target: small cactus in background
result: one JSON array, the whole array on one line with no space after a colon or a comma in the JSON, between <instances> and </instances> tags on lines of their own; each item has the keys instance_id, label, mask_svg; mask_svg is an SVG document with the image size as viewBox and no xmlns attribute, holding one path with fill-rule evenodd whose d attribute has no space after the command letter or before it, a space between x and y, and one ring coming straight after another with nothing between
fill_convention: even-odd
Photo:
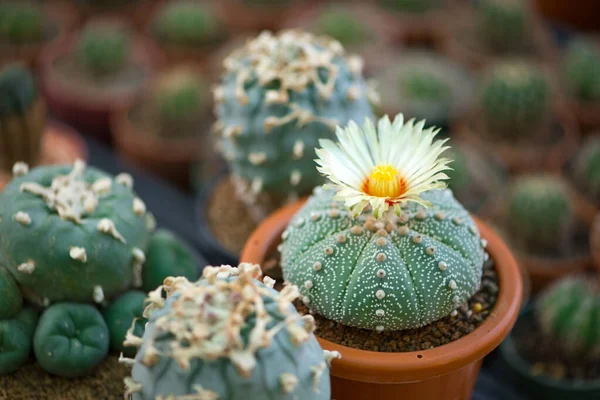
<instances>
[{"instance_id":1,"label":"small cactus in background","mask_svg":"<svg viewBox=\"0 0 600 400\"><path fill-rule=\"evenodd\" d=\"M158 15L153 27L154 33L161 41L174 45L187 46L193 46L208 43L218 35L220 31L219 25L214 14L207 4L195 1L184 0L182 1L175 1L167 4Z\"/></svg>"},{"instance_id":2,"label":"small cactus in background","mask_svg":"<svg viewBox=\"0 0 600 400\"><path fill-rule=\"evenodd\" d=\"M108 76L116 74L125 64L129 55L130 47L130 36L126 29L120 26L109 23L96 23L92 22L84 28L77 44L77 56L82 65L93 75L99 77Z\"/></svg>"},{"instance_id":3,"label":"small cactus in background","mask_svg":"<svg viewBox=\"0 0 600 400\"><path fill-rule=\"evenodd\" d=\"M32 307L25 307L16 315L10 319L0 319L0 376L11 373L15 371L27 362L31 353L33 338L38 318L37 312Z\"/></svg>"},{"instance_id":4,"label":"small cactus in background","mask_svg":"<svg viewBox=\"0 0 600 400\"><path fill-rule=\"evenodd\" d=\"M44 13L40 5L23 1L9 1L0 4L0 41L15 45L24 45L32 43L40 42L44 36L45 22Z\"/></svg>"},{"instance_id":5,"label":"small cactus in background","mask_svg":"<svg viewBox=\"0 0 600 400\"><path fill-rule=\"evenodd\" d=\"M559 251L564 250L572 231L575 217L567 187L560 179L550 176L527 176L516 179L509 194L507 208L505 213L506 225L513 241L521 245L521 249L528 249L534 251Z\"/></svg>"},{"instance_id":6,"label":"small cactus in background","mask_svg":"<svg viewBox=\"0 0 600 400\"><path fill-rule=\"evenodd\" d=\"M360 122L372 116L370 97L371 92L362 76L362 59L346 56L339 42L300 31L282 31L276 35L265 32L230 55L224 62L225 69L221 82L214 90L217 120L214 127L219 139L219 148L228 162L237 181L240 198L251 205L259 193L264 192L277 196L304 194L323 180L314 167L314 149L319 139L332 136L336 125L343 125L352 119Z\"/></svg>"},{"instance_id":7,"label":"small cactus in background","mask_svg":"<svg viewBox=\"0 0 600 400\"><path fill-rule=\"evenodd\" d=\"M419 13L423 13L439 7L443 4L443 0L379 0L379 3L388 8L394 10L402 12Z\"/></svg>"},{"instance_id":8,"label":"small cactus in background","mask_svg":"<svg viewBox=\"0 0 600 400\"><path fill-rule=\"evenodd\" d=\"M54 301L92 301L100 303L124 291L132 285L141 286L142 268L148 236L145 204L133 193L131 176L123 173L114 178L94 168L87 168L84 162L78 161L72 166L55 166L39 167L29 172L26 164L16 163L13 169L15 177L0 194L0 262L10 271L21 288L25 298L35 303L47 306Z\"/></svg>"},{"instance_id":9,"label":"small cactus in background","mask_svg":"<svg viewBox=\"0 0 600 400\"><path fill-rule=\"evenodd\" d=\"M14 162L21 161L36 165L40 156L41 138L46 120L46 110L44 101L40 97L32 75L26 68L17 64L11 64L0 70L0 167L5 171L10 171Z\"/></svg>"},{"instance_id":10,"label":"small cactus in background","mask_svg":"<svg viewBox=\"0 0 600 400\"><path fill-rule=\"evenodd\" d=\"M312 333L316 325L311 315L300 317L291 302L297 297L298 289L294 286L286 286L280 293L272 289L274 280L266 278L264 283L257 281L261 273L259 265L241 264L237 269L229 266L205 267L202 280L192 283L182 277L165 279L164 288L167 294L166 300L160 296L161 287L150 293L145 314L150 318L142 338L129 333L125 344L141 346L134 360L125 360L133 365L131 378L125 379L128 394L135 400L146 400L177 397L207 399L246 398L257 400L287 398L301 400L324 400L330 398L329 361L340 354L323 351Z\"/></svg>"},{"instance_id":11,"label":"small cactus in background","mask_svg":"<svg viewBox=\"0 0 600 400\"><path fill-rule=\"evenodd\" d=\"M314 24L317 33L331 37L337 40L345 46L351 46L363 43L367 40L369 40L372 35L368 27L360 20L360 16L354 14L340 7L325 9L318 17Z\"/></svg>"},{"instance_id":12,"label":"small cactus in background","mask_svg":"<svg viewBox=\"0 0 600 400\"><path fill-rule=\"evenodd\" d=\"M518 50L524 46L524 44L531 40L530 36L531 12L529 8L528 1L522 0L479 0L476 9L476 16L478 31L480 35L481 39L490 50L496 52L505 52Z\"/></svg>"},{"instance_id":13,"label":"small cactus in background","mask_svg":"<svg viewBox=\"0 0 600 400\"><path fill-rule=\"evenodd\" d=\"M581 355L587 358L592 358L600 356L600 291L597 281L583 276L566 277L555 283L544 291L536 301L535 310L536 319L544 334L548 337L553 339L567 352L576 356Z\"/></svg>"},{"instance_id":14,"label":"small cactus in background","mask_svg":"<svg viewBox=\"0 0 600 400\"><path fill-rule=\"evenodd\" d=\"M594 42L584 40L573 40L568 46L563 63L563 75L567 88L574 97L582 101L600 101L600 51Z\"/></svg>"},{"instance_id":15,"label":"small cactus in background","mask_svg":"<svg viewBox=\"0 0 600 400\"><path fill-rule=\"evenodd\" d=\"M513 138L518 139L528 139L535 135L546 120L550 110L551 102L551 91L550 84L546 76L533 66L518 62L505 62L495 66L484 80L481 88L480 107L483 119L489 133L507 139Z\"/></svg>"},{"instance_id":16,"label":"small cactus in background","mask_svg":"<svg viewBox=\"0 0 600 400\"><path fill-rule=\"evenodd\" d=\"M592 136L584 143L575 159L573 175L578 187L582 189L585 194L596 203L600 202L600 137L594 137Z\"/></svg>"}]
</instances>

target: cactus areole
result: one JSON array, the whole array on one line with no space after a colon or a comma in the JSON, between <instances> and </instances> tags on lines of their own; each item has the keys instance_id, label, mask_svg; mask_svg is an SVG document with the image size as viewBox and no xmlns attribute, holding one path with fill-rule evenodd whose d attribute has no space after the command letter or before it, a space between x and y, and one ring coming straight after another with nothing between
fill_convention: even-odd
<instances>
[{"instance_id":1,"label":"cactus areole","mask_svg":"<svg viewBox=\"0 0 600 400\"><path fill-rule=\"evenodd\" d=\"M124 173L114 178L92 167L87 167L83 161L78 161L72 166L51 166L35 168L31 172L25 163L16 163L13 169L14 178L0 194L0 258L4 266L10 271L28 300L47 306L54 301L85 301L99 303L124 291L135 283L141 284L143 255L148 239L145 204L133 193L131 177Z\"/></svg>"}]
</instances>

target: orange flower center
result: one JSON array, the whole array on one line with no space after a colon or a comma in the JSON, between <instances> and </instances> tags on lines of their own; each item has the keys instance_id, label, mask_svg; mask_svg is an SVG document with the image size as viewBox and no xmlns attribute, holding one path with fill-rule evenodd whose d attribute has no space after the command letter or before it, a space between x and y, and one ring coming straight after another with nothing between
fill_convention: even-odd
<instances>
[{"instance_id":1,"label":"orange flower center","mask_svg":"<svg viewBox=\"0 0 600 400\"><path fill-rule=\"evenodd\" d=\"M399 197L404 193L405 189L404 181L395 168L388 164L376 166L363 185L363 191L367 193L368 195L378 197L386 197L391 199L395 199Z\"/></svg>"}]
</instances>

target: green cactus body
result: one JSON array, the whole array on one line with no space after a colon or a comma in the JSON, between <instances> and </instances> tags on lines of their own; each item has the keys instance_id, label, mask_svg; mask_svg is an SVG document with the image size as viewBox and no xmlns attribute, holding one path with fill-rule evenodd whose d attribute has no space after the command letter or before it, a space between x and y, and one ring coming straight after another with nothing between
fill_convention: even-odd
<instances>
[{"instance_id":1,"label":"green cactus body","mask_svg":"<svg viewBox=\"0 0 600 400\"><path fill-rule=\"evenodd\" d=\"M88 304L68 303L60 303L50 306L41 316L34 335L34 350L37 361L44 370L55 375L70 377L82 376L91 371L107 356L109 347L109 332L101 313L94 307Z\"/></svg>"},{"instance_id":2,"label":"green cactus body","mask_svg":"<svg viewBox=\"0 0 600 400\"><path fill-rule=\"evenodd\" d=\"M352 119L362 124L364 119L374 117L369 100L371 92L362 77L362 61L356 57L347 58L339 42L300 31L282 31L276 36L268 32L263 33L227 58L224 63L225 69L221 84L213 91L218 119L214 127L219 137L219 147L230 166L234 177L238 178L240 192L245 198L263 192L271 194L286 195L307 192L323 181L314 165L315 149L319 139L332 136L336 125L344 125Z\"/></svg>"},{"instance_id":3,"label":"green cactus body","mask_svg":"<svg viewBox=\"0 0 600 400\"><path fill-rule=\"evenodd\" d=\"M46 110L44 102L38 95L38 91L31 73L24 67L17 64L11 64L0 70L0 166L5 171L10 171L14 163L20 161L36 164L40 156L41 138L46 120Z\"/></svg>"},{"instance_id":4,"label":"green cactus body","mask_svg":"<svg viewBox=\"0 0 600 400\"><path fill-rule=\"evenodd\" d=\"M0 303L0 320L8 319L13 317L21 311L23 300L19 287L13 277L7 269L0 266L0 293L2 293L2 300Z\"/></svg>"},{"instance_id":5,"label":"green cactus body","mask_svg":"<svg viewBox=\"0 0 600 400\"><path fill-rule=\"evenodd\" d=\"M26 363L30 355L33 341L34 332L36 327L38 316L37 312L31 307L24 307L18 314L11 319L0 319L0 375L10 374Z\"/></svg>"},{"instance_id":6,"label":"green cactus body","mask_svg":"<svg viewBox=\"0 0 600 400\"><path fill-rule=\"evenodd\" d=\"M483 83L481 90L480 106L483 119L486 124L489 133L508 139L512 138L527 139L535 135L548 117L551 100L550 85L545 75L532 65L516 62L505 62L494 67Z\"/></svg>"},{"instance_id":7,"label":"green cactus body","mask_svg":"<svg viewBox=\"0 0 600 400\"><path fill-rule=\"evenodd\" d=\"M227 266L205 268L203 280L192 283L181 277L165 279L166 302L160 295L161 288L149 295L147 311L149 319L143 338L128 335L128 343L141 346L133 362L132 377L124 380L133 400L165 399L179 397L221 400L246 398L256 400L292 399L299 400L324 400L330 398L329 361L340 354L323 351L312 333L316 324L311 316L301 317L290 302L297 297L297 288L289 285L280 293L272 289L273 280L267 279L265 285L257 280L261 274L259 265L241 264L238 269ZM193 332L204 332L192 340Z\"/></svg>"},{"instance_id":8,"label":"green cactus body","mask_svg":"<svg viewBox=\"0 0 600 400\"><path fill-rule=\"evenodd\" d=\"M402 12L415 13L415 14L424 13L440 7L444 2L440 0L378 0L382 5L390 9Z\"/></svg>"},{"instance_id":9,"label":"green cactus body","mask_svg":"<svg viewBox=\"0 0 600 400\"><path fill-rule=\"evenodd\" d=\"M121 352L126 356L135 356L135 349L131 347L125 347L123 343L126 337L126 333L133 324L133 334L137 336L143 335L145 323L148 321L142 316L144 308L144 302L147 296L143 291L132 290L123 294L113 301L103 312L103 316L106 322L110 338L110 347L112 351Z\"/></svg>"},{"instance_id":10,"label":"green cactus body","mask_svg":"<svg viewBox=\"0 0 600 400\"><path fill-rule=\"evenodd\" d=\"M314 24L316 32L333 38L337 40L345 46L352 46L361 44L368 40L373 36L368 27L360 20L360 16L353 13L341 7L332 7L323 11L318 17Z\"/></svg>"},{"instance_id":11,"label":"green cactus body","mask_svg":"<svg viewBox=\"0 0 600 400\"><path fill-rule=\"evenodd\" d=\"M536 318L543 332L547 337L555 339L557 344L561 345L565 351L588 357L600 357L600 293L597 283L585 277L567 277L557 282L545 290L536 302L535 309Z\"/></svg>"},{"instance_id":12,"label":"green cactus body","mask_svg":"<svg viewBox=\"0 0 600 400\"><path fill-rule=\"evenodd\" d=\"M44 13L40 5L23 1L11 1L0 4L0 40L15 45L24 45L41 42L44 37L45 22Z\"/></svg>"},{"instance_id":13,"label":"green cactus body","mask_svg":"<svg viewBox=\"0 0 600 400\"><path fill-rule=\"evenodd\" d=\"M281 263L285 280L299 286L304 303L314 312L344 325L374 330L400 330L420 327L446 316L473 295L480 286L484 257L483 242L473 221L467 212L453 197L450 190L435 190L423 193L421 197L434 205L426 209L409 202L397 220L378 221L365 212L353 221L343 202L333 201L334 191L318 188L306 204L293 218L282 237Z\"/></svg>"},{"instance_id":14,"label":"green cactus body","mask_svg":"<svg viewBox=\"0 0 600 400\"><path fill-rule=\"evenodd\" d=\"M93 23L86 26L82 32L78 42L76 51L78 60L93 76L100 77L113 75L120 71L126 63L130 50L130 39L129 34L126 29L120 26L107 23Z\"/></svg>"},{"instance_id":15,"label":"green cactus body","mask_svg":"<svg viewBox=\"0 0 600 400\"><path fill-rule=\"evenodd\" d=\"M519 0L480 0L478 3L476 16L478 31L483 41L489 49L495 52L507 52L521 49L530 40L530 36L531 13L527 5L527 1Z\"/></svg>"},{"instance_id":16,"label":"green cactus body","mask_svg":"<svg viewBox=\"0 0 600 400\"><path fill-rule=\"evenodd\" d=\"M141 285L142 267L148 236L144 203L131 190L132 181L129 175L122 174L114 178L94 168L89 168L81 161L77 161L74 166L54 166L40 167L28 172L27 164L16 164L13 170L16 176L0 194L0 259L19 284L25 297L32 301L46 305L55 301L94 301L99 303L124 291L133 284Z\"/></svg>"},{"instance_id":17,"label":"green cactus body","mask_svg":"<svg viewBox=\"0 0 600 400\"><path fill-rule=\"evenodd\" d=\"M218 21L209 6L201 2L184 0L171 2L167 4L158 15L154 23L153 30L158 39L171 45L186 46L190 47L203 44L208 44L221 34L221 32Z\"/></svg>"},{"instance_id":18,"label":"green cactus body","mask_svg":"<svg viewBox=\"0 0 600 400\"><path fill-rule=\"evenodd\" d=\"M590 137L582 146L574 162L574 177L578 187L583 190L587 197L600 204L600 137Z\"/></svg>"},{"instance_id":19,"label":"green cactus body","mask_svg":"<svg viewBox=\"0 0 600 400\"><path fill-rule=\"evenodd\" d=\"M549 176L528 176L520 178L514 183L509 195L505 217L506 225L513 241L520 244L523 249L530 249L534 251L545 251L563 249L567 243L571 233L574 221L574 216L568 191L563 182L557 178Z\"/></svg>"},{"instance_id":20,"label":"green cactus body","mask_svg":"<svg viewBox=\"0 0 600 400\"><path fill-rule=\"evenodd\" d=\"M583 40L573 40L569 45L566 52L563 63L563 76L568 90L579 100L592 102L600 100L600 51L594 42Z\"/></svg>"}]
</instances>

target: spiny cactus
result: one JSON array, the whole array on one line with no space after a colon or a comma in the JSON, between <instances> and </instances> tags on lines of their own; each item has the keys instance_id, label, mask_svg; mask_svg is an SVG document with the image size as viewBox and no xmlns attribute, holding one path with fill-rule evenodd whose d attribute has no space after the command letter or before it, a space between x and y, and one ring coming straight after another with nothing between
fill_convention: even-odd
<instances>
[{"instance_id":1,"label":"spiny cactus","mask_svg":"<svg viewBox=\"0 0 600 400\"><path fill-rule=\"evenodd\" d=\"M17 315L10 319L0 319L0 375L12 373L25 364L28 359L31 352L34 332L36 327L38 316L36 311L30 307L24 307Z\"/></svg>"},{"instance_id":2,"label":"spiny cactus","mask_svg":"<svg viewBox=\"0 0 600 400\"><path fill-rule=\"evenodd\" d=\"M129 34L126 29L120 26L109 23L92 22L84 28L77 44L77 56L82 65L93 75L101 77L114 74L120 70L125 64L130 51L130 39Z\"/></svg>"},{"instance_id":3,"label":"spiny cactus","mask_svg":"<svg viewBox=\"0 0 600 400\"><path fill-rule=\"evenodd\" d=\"M46 110L44 102L40 97L32 75L25 67L17 64L11 64L0 70L0 166L5 171L10 171L14 162L21 161L33 164L37 163L40 155L41 139L46 120Z\"/></svg>"},{"instance_id":4,"label":"spiny cactus","mask_svg":"<svg viewBox=\"0 0 600 400\"><path fill-rule=\"evenodd\" d=\"M9 1L0 4L0 38L4 41L16 45L24 45L41 41L44 37L45 23L44 13L40 5L23 1Z\"/></svg>"},{"instance_id":5,"label":"spiny cactus","mask_svg":"<svg viewBox=\"0 0 600 400\"><path fill-rule=\"evenodd\" d=\"M443 4L443 0L379 0L379 3L388 8L403 12L419 13L423 13L439 7Z\"/></svg>"},{"instance_id":6,"label":"spiny cactus","mask_svg":"<svg viewBox=\"0 0 600 400\"><path fill-rule=\"evenodd\" d=\"M315 29L318 34L326 35L337 40L345 46L350 46L363 43L372 36L372 32L369 31L369 27L362 22L359 16L341 7L332 7L329 9L325 9L318 17L314 23Z\"/></svg>"},{"instance_id":7,"label":"spiny cactus","mask_svg":"<svg viewBox=\"0 0 600 400\"><path fill-rule=\"evenodd\" d=\"M564 58L563 73L567 88L576 98L585 101L600 101L600 51L595 43L581 39L579 40L574 40L569 44Z\"/></svg>"},{"instance_id":8,"label":"spiny cactus","mask_svg":"<svg viewBox=\"0 0 600 400\"><path fill-rule=\"evenodd\" d=\"M166 4L158 15L154 25L154 32L160 40L172 44L184 46L192 46L207 43L213 39L219 34L219 24L214 14L211 10L208 5L194 1L185 0L181 1L176 1Z\"/></svg>"},{"instance_id":9,"label":"spiny cactus","mask_svg":"<svg viewBox=\"0 0 600 400\"><path fill-rule=\"evenodd\" d=\"M481 0L477 2L476 13L476 17L478 29L478 33L485 44L492 52L507 52L521 49L530 39L531 10L529 9L528 2L523 0Z\"/></svg>"},{"instance_id":10,"label":"spiny cactus","mask_svg":"<svg viewBox=\"0 0 600 400\"><path fill-rule=\"evenodd\" d=\"M0 262L12 273L26 298L39 304L47 305L51 302L64 300L73 301L93 301L100 303L124 291L132 285L141 286L142 267L148 236L145 205L132 191L132 177L124 173L114 178L94 168L87 168L84 162L78 161L72 166L54 166L38 167L29 172L26 164L16 163L13 169L15 177L0 194Z\"/></svg>"},{"instance_id":11,"label":"spiny cactus","mask_svg":"<svg viewBox=\"0 0 600 400\"><path fill-rule=\"evenodd\" d=\"M575 159L574 164L574 177L577 184L589 198L600 203L600 136L591 137L585 141Z\"/></svg>"},{"instance_id":12,"label":"spiny cactus","mask_svg":"<svg viewBox=\"0 0 600 400\"><path fill-rule=\"evenodd\" d=\"M214 90L217 120L214 127L219 139L219 147L239 183L238 187L241 198L251 203L260 191L281 196L305 193L321 182L322 178L314 167L314 149L320 138L332 136L336 125L343 125L352 119L360 122L373 116L369 98L370 90L362 77L362 61L355 57L346 57L339 42L304 32L287 30L274 35L266 31L225 59L222 81Z\"/></svg>"},{"instance_id":13,"label":"spiny cactus","mask_svg":"<svg viewBox=\"0 0 600 400\"><path fill-rule=\"evenodd\" d=\"M332 200L336 191L317 188L304 207L298 212L282 235L281 263L285 280L299 286L304 303L314 312L345 325L380 331L416 328L444 317L470 298L479 289L484 258L483 242L475 225L468 213L453 197L450 190L433 190L420 194L423 199L432 203L432 207L426 209L412 201L403 208L400 217L378 222L365 211L354 220L343 202Z\"/></svg>"},{"instance_id":14,"label":"spiny cactus","mask_svg":"<svg viewBox=\"0 0 600 400\"><path fill-rule=\"evenodd\" d=\"M535 309L536 318L544 334L553 339L567 352L592 358L600 356L600 290L596 281L583 276L566 277L551 286L544 291L536 302Z\"/></svg>"},{"instance_id":15,"label":"spiny cactus","mask_svg":"<svg viewBox=\"0 0 600 400\"><path fill-rule=\"evenodd\" d=\"M489 133L506 138L528 138L534 136L549 114L551 96L550 85L546 76L532 65L519 62L505 62L495 66L484 80L481 90L480 106L483 119L487 126Z\"/></svg>"},{"instance_id":16,"label":"spiny cactus","mask_svg":"<svg viewBox=\"0 0 600 400\"><path fill-rule=\"evenodd\" d=\"M150 293L146 315L150 316L143 339L128 333L126 344L141 346L134 360L127 360L133 365L132 377L126 379L127 393L135 400L178 398L216 399L247 398L256 400L279 399L317 400L330 398L329 361L340 354L323 351L312 333L315 327L313 316L300 317L291 302L297 297L298 289L294 286L286 286L280 293L272 289L274 281L265 277L265 284L258 281L261 273L259 265L241 264L238 269L227 266L205 268L202 280L192 283L182 277L165 279L166 302L160 295L161 287Z\"/></svg>"},{"instance_id":17,"label":"spiny cactus","mask_svg":"<svg viewBox=\"0 0 600 400\"><path fill-rule=\"evenodd\" d=\"M574 222L574 213L567 188L560 179L550 176L540 176L534 175L519 178L515 181L510 191L505 215L506 225L513 240L523 248L535 251L548 251L564 249L572 230Z\"/></svg>"}]
</instances>

